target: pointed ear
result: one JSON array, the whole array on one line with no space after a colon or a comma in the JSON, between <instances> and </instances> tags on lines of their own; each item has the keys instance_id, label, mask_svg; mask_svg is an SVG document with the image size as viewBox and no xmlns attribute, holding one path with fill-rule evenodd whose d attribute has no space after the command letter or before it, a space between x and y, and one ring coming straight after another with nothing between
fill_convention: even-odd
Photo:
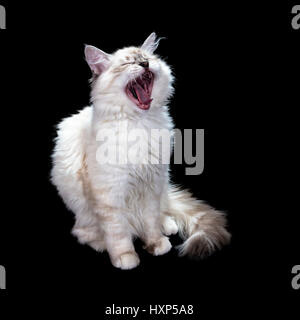
<instances>
[{"instance_id":1,"label":"pointed ear","mask_svg":"<svg viewBox=\"0 0 300 320\"><path fill-rule=\"evenodd\" d=\"M100 75L103 71L107 69L109 65L111 55L110 55L95 47L94 46L86 45L85 48L85 58L93 73Z\"/></svg>"},{"instance_id":2,"label":"pointed ear","mask_svg":"<svg viewBox=\"0 0 300 320\"><path fill-rule=\"evenodd\" d=\"M156 39L156 33L154 32L150 34L150 35L145 41L141 47L141 49L151 54L156 50L159 44L160 39Z\"/></svg>"}]
</instances>

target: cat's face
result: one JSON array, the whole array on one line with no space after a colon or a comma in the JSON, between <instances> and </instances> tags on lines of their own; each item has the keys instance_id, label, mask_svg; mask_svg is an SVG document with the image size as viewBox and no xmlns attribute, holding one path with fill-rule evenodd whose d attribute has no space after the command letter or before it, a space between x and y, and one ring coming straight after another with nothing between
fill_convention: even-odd
<instances>
[{"instance_id":1,"label":"cat's face","mask_svg":"<svg viewBox=\"0 0 300 320\"><path fill-rule=\"evenodd\" d=\"M85 50L86 59L96 79L94 82L92 93L92 101L98 100L130 109L140 112L144 112L150 108L160 107L165 104L172 93L172 77L170 68L160 59L153 53L158 44L155 34L151 34L140 48L132 47L121 49L110 55L92 46L87 46Z\"/></svg>"}]
</instances>

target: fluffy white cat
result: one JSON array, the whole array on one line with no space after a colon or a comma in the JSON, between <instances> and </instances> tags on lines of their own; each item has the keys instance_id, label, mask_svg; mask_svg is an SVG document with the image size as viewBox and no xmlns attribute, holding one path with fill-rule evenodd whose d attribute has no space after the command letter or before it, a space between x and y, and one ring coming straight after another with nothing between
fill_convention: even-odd
<instances>
[{"instance_id":1,"label":"fluffy white cat","mask_svg":"<svg viewBox=\"0 0 300 320\"><path fill-rule=\"evenodd\" d=\"M149 132L153 129L163 129L172 130L173 124L166 105L173 91L171 70L164 61L153 53L159 44L153 32L140 47L128 47L117 51L113 54L108 54L92 46L86 46L85 51L86 60L93 73L91 96L91 106L85 108L77 114L63 120L58 126L58 134L53 155L53 168L51 174L52 181L66 205L75 214L76 222L72 232L78 238L79 242L87 244L98 251L107 250L113 266L123 269L130 269L139 265L139 258L134 248L133 242L135 237L141 238L147 250L154 255L163 255L172 248L168 236L178 232L185 241L179 248L179 254L203 257L230 241L230 234L225 230L226 221L224 214L193 198L190 193L173 186L169 180L169 165L160 162L156 164L140 162L136 163L102 163L96 160L99 147L99 140L97 136L99 130L107 129L120 137L125 137L131 129L139 129ZM143 150L147 155L157 153L151 146Z\"/></svg>"}]
</instances>

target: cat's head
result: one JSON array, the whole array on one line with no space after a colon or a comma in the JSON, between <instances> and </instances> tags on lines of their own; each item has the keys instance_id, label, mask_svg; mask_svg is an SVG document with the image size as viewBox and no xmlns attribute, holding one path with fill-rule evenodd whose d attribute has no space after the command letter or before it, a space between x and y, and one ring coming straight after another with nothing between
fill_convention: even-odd
<instances>
[{"instance_id":1,"label":"cat's head","mask_svg":"<svg viewBox=\"0 0 300 320\"><path fill-rule=\"evenodd\" d=\"M172 82L173 78L170 69L164 61L154 54L159 42L156 38L156 34L152 33L145 41L141 47L129 47L119 50L112 54L108 54L95 47L87 45L85 48L85 57L93 73L93 81L91 98L93 102L98 101L116 106L133 110L139 112L145 112L150 108L156 108L165 104L172 93Z\"/></svg>"}]
</instances>

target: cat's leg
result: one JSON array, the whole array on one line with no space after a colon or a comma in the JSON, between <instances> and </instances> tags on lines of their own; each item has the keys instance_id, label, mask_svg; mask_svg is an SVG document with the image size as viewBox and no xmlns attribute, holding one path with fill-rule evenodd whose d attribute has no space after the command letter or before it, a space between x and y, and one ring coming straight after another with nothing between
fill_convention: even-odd
<instances>
[{"instance_id":1,"label":"cat's leg","mask_svg":"<svg viewBox=\"0 0 300 320\"><path fill-rule=\"evenodd\" d=\"M90 187L92 191L92 200L93 212L98 218L99 226L103 232L105 247L109 255L111 262L115 267L123 269L131 269L137 267L140 261L133 244L133 233L134 231L128 222L127 217L127 210L124 199L125 195L125 186L122 185L122 182L126 183L126 179L123 180L122 171L118 171L113 165L112 167L106 166L100 167L93 164L95 158L92 157L88 159L91 163L90 168Z\"/></svg>"},{"instance_id":2,"label":"cat's leg","mask_svg":"<svg viewBox=\"0 0 300 320\"><path fill-rule=\"evenodd\" d=\"M159 202L154 199L153 198L150 204L145 208L144 213L144 235L145 249L150 253L156 256L165 254L165 253L169 252L172 246L168 238L164 235L162 231L161 220L161 215L160 211Z\"/></svg>"},{"instance_id":3,"label":"cat's leg","mask_svg":"<svg viewBox=\"0 0 300 320\"><path fill-rule=\"evenodd\" d=\"M100 218L102 231L104 229L104 236L105 246L110 258L111 262L115 267L120 268L125 270L134 268L138 266L140 262L139 258L135 250L133 243L133 237L127 222L124 218L124 214L122 214L121 210L117 208L98 206L100 207L96 211Z\"/></svg>"},{"instance_id":4,"label":"cat's leg","mask_svg":"<svg viewBox=\"0 0 300 320\"><path fill-rule=\"evenodd\" d=\"M109 221L104 222L105 235L105 239L106 247L110 257L112 263L115 267L123 269L130 269L134 268L138 265L140 261L133 244L133 240L129 228L120 221L118 221L118 214L113 214L109 219Z\"/></svg>"},{"instance_id":5,"label":"cat's leg","mask_svg":"<svg viewBox=\"0 0 300 320\"><path fill-rule=\"evenodd\" d=\"M115 267L120 268L125 270L134 268L138 266L140 262L139 258L134 248L132 238L130 234L126 232L120 230L116 230L116 226L114 226L114 230L110 229L106 230L105 235L105 239L106 247L110 257L112 263Z\"/></svg>"}]
</instances>

